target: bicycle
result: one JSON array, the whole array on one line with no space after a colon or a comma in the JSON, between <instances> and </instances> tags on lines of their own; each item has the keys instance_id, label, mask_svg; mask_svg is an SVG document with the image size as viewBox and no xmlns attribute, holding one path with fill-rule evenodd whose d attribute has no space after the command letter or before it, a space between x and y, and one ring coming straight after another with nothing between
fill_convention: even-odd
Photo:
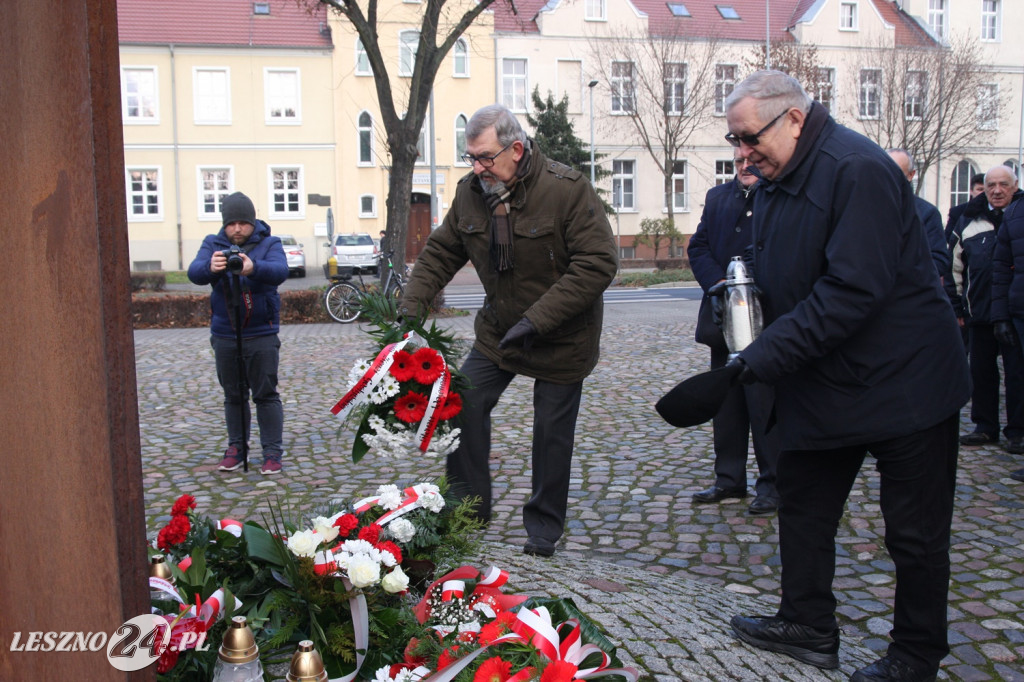
<instances>
[{"instance_id":1,"label":"bicycle","mask_svg":"<svg viewBox=\"0 0 1024 682\"><path fill-rule=\"evenodd\" d=\"M341 323L352 323L361 315L364 295L373 290L374 285L368 286L362 278L362 270L358 267L353 267L332 277L332 283L324 294L324 306L329 316L335 321ZM379 289L388 298L396 302L404 295L405 278L392 264L393 251L381 256L378 268L378 274L385 265L388 271L381 278ZM353 277L358 278L358 286L352 282Z\"/></svg>"}]
</instances>

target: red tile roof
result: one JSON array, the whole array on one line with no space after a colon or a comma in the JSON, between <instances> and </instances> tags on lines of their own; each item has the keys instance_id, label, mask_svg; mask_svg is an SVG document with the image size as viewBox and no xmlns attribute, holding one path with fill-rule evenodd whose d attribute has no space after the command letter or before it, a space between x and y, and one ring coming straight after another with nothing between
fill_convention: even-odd
<instances>
[{"instance_id":1,"label":"red tile roof","mask_svg":"<svg viewBox=\"0 0 1024 682\"><path fill-rule=\"evenodd\" d=\"M933 47L938 45L919 24L902 10L895 3L888 0L871 0L885 21L895 26L895 42L897 46L910 47Z\"/></svg>"},{"instance_id":2,"label":"red tile roof","mask_svg":"<svg viewBox=\"0 0 1024 682\"><path fill-rule=\"evenodd\" d=\"M295 0L261 0L270 7L269 15L255 15L253 0L117 0L118 30L120 44L172 44L186 46L204 45L265 47L332 48L330 33L326 29L327 12L319 4L312 13L298 6Z\"/></svg>"}]
</instances>

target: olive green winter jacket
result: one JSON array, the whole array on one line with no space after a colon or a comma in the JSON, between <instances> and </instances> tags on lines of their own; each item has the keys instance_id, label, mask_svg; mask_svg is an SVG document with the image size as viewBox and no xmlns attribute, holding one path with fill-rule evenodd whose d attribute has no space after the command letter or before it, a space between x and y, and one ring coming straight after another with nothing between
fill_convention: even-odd
<instances>
[{"instance_id":1,"label":"olive green winter jacket","mask_svg":"<svg viewBox=\"0 0 1024 682\"><path fill-rule=\"evenodd\" d=\"M617 273L617 256L611 228L593 186L578 171L542 156L534 145L528 173L512 192L509 218L514 236L514 268L498 273L489 259L491 212L485 202L478 179L471 172L459 181L453 203L441 226L433 232L415 265L399 310L409 318L422 313L435 296L469 260L474 265L487 297L475 320L475 348L504 370L557 383L575 383L588 376L598 361L603 307L602 294ZM497 345L506 332L525 316L538 333L529 349L513 345L500 350Z\"/></svg>"}]
</instances>

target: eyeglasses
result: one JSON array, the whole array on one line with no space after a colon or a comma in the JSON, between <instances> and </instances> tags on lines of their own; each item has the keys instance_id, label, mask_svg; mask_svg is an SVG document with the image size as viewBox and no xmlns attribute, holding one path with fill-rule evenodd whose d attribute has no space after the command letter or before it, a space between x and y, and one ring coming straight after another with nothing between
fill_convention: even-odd
<instances>
[{"instance_id":1,"label":"eyeglasses","mask_svg":"<svg viewBox=\"0 0 1024 682\"><path fill-rule=\"evenodd\" d=\"M727 133L724 137L733 147L739 147L741 143L751 147L757 146L760 142L759 137L767 131L788 112L792 108L787 108L761 129L752 135L747 134L743 135L737 135L731 132Z\"/></svg>"},{"instance_id":2,"label":"eyeglasses","mask_svg":"<svg viewBox=\"0 0 1024 682\"><path fill-rule=\"evenodd\" d=\"M467 153L462 155L461 158L467 165L472 165L478 162L482 168L489 168L493 166L496 159L499 156L511 146L514 144L515 140L503 148L498 152L492 156L475 156Z\"/></svg>"}]
</instances>

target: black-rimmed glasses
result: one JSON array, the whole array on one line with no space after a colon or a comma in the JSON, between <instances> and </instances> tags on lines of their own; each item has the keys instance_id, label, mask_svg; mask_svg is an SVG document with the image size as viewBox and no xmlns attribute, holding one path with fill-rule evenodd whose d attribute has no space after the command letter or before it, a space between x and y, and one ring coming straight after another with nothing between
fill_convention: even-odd
<instances>
[{"instance_id":1,"label":"black-rimmed glasses","mask_svg":"<svg viewBox=\"0 0 1024 682\"><path fill-rule=\"evenodd\" d=\"M496 159L499 156L516 142L514 141L507 145L494 155L490 156L476 156L466 153L460 156L464 163L471 166L476 163L478 163L484 168L489 168L493 166Z\"/></svg>"},{"instance_id":2,"label":"black-rimmed glasses","mask_svg":"<svg viewBox=\"0 0 1024 682\"><path fill-rule=\"evenodd\" d=\"M767 131L787 113L792 108L787 108L756 133L752 134L737 135L731 132L727 133L724 137L733 147L739 147L741 143L751 147L757 146L760 142L759 137Z\"/></svg>"}]
</instances>

